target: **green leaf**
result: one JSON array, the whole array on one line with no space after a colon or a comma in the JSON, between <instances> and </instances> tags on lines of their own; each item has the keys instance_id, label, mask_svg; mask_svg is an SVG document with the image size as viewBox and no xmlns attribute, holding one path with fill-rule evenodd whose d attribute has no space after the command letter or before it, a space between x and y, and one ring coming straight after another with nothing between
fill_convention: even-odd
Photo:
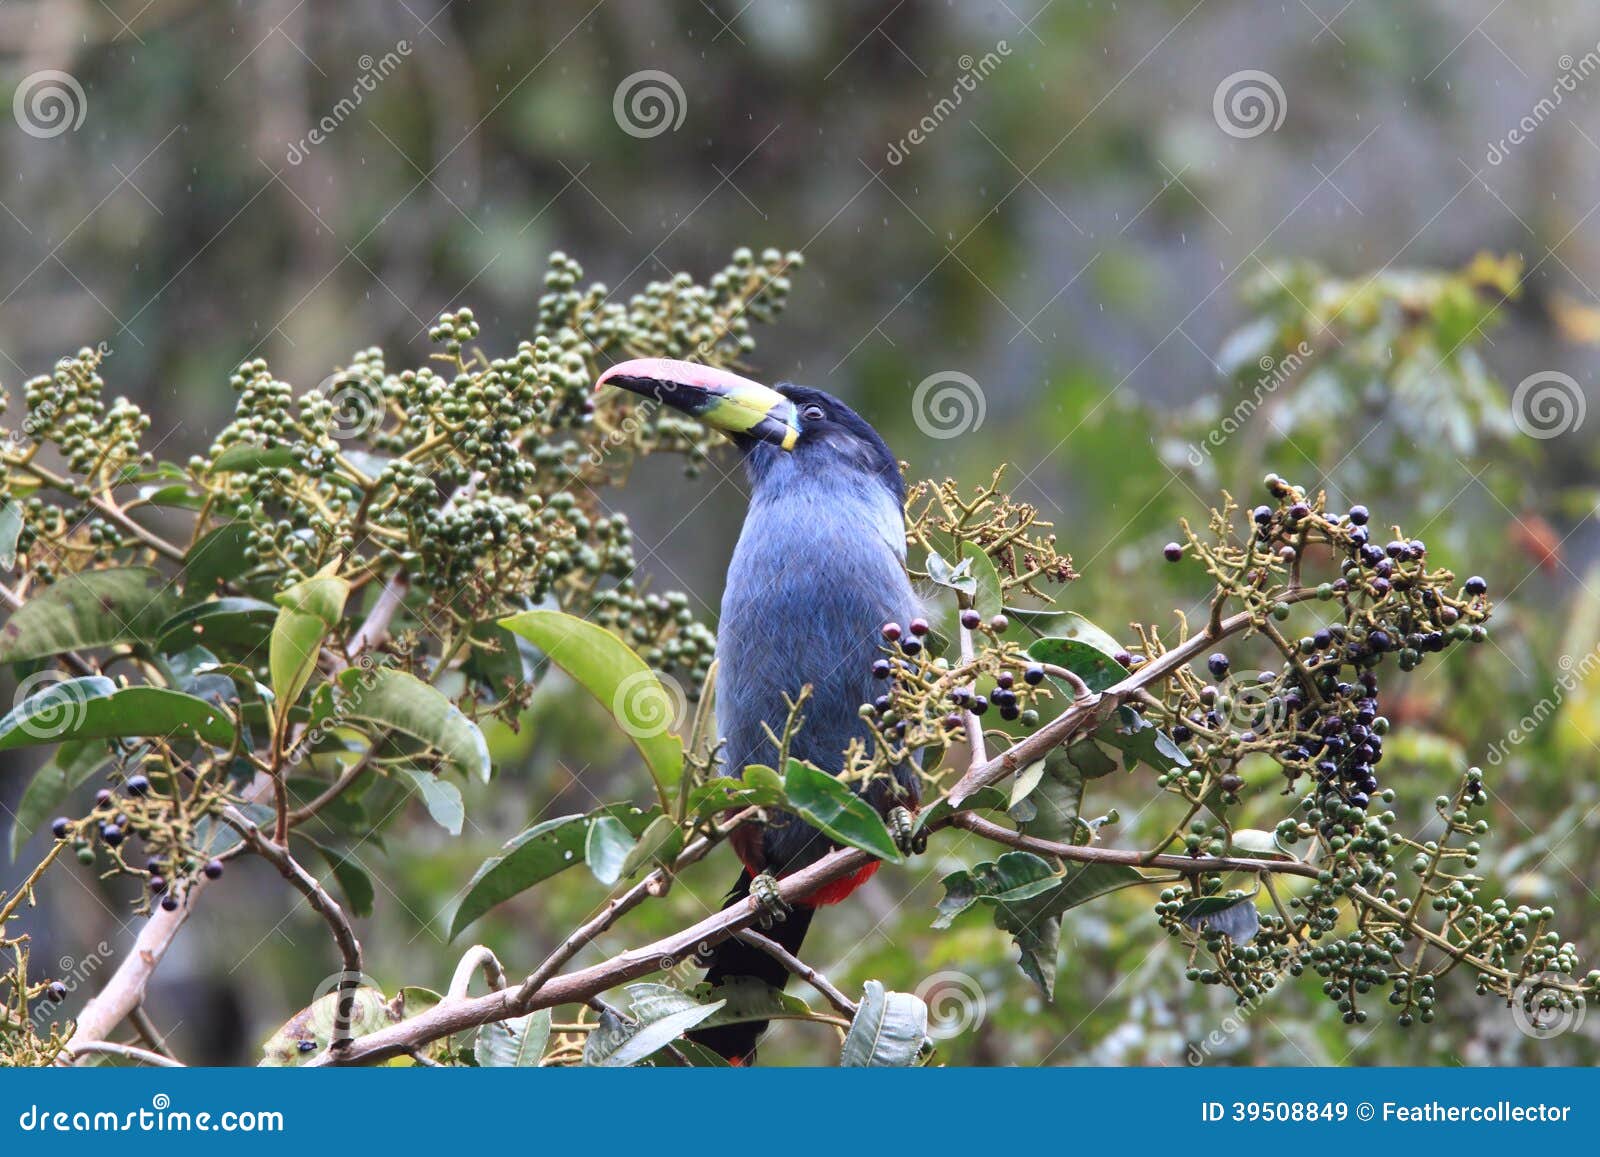
<instances>
[{"instance_id":1,"label":"green leaf","mask_svg":"<svg viewBox=\"0 0 1600 1157\"><path fill-rule=\"evenodd\" d=\"M1240 829L1231 832L1231 849L1234 854L1256 858L1287 859L1293 858L1280 847L1273 832L1257 829Z\"/></svg>"},{"instance_id":2,"label":"green leaf","mask_svg":"<svg viewBox=\"0 0 1600 1157\"><path fill-rule=\"evenodd\" d=\"M330 848L315 840L301 836L317 850L328 863L333 874L348 902L351 912L357 917L366 917L372 915L375 898L375 890L370 875L346 852Z\"/></svg>"},{"instance_id":3,"label":"green leaf","mask_svg":"<svg viewBox=\"0 0 1600 1157\"><path fill-rule=\"evenodd\" d=\"M281 723L315 671L321 644L340 619L349 593L349 583L332 572L332 563L329 568L282 591L275 597L280 609L272 632L269 650L269 671Z\"/></svg>"},{"instance_id":4,"label":"green leaf","mask_svg":"<svg viewBox=\"0 0 1600 1157\"><path fill-rule=\"evenodd\" d=\"M603 1014L596 1029L591 1032L585 1046L584 1063L591 1066L626 1067L644 1060L714 1014L722 1006L720 1001L702 1005L683 994L667 989L680 999L673 999L662 994L640 994L632 1006L639 1023L630 1025L608 1011ZM667 986L651 985L651 989L661 989Z\"/></svg>"},{"instance_id":5,"label":"green leaf","mask_svg":"<svg viewBox=\"0 0 1600 1157\"><path fill-rule=\"evenodd\" d=\"M414 737L439 751L463 773L489 783L491 766L487 744L478 726L462 712L441 691L408 673L385 668L354 666L341 673L338 682L343 693L334 711L342 707L346 717L370 721Z\"/></svg>"},{"instance_id":6,"label":"green leaf","mask_svg":"<svg viewBox=\"0 0 1600 1157\"><path fill-rule=\"evenodd\" d=\"M106 743L98 741L69 741L61 744L52 757L32 779L18 804L9 836L9 855L14 862L19 849L31 834L62 808L73 792L109 761L110 753Z\"/></svg>"},{"instance_id":7,"label":"green leaf","mask_svg":"<svg viewBox=\"0 0 1600 1157\"><path fill-rule=\"evenodd\" d=\"M621 876L625 863L638 843L619 820L607 816L598 818L589 825L585 845L585 861L596 879L607 887L614 885Z\"/></svg>"},{"instance_id":8,"label":"green leaf","mask_svg":"<svg viewBox=\"0 0 1600 1157\"><path fill-rule=\"evenodd\" d=\"M20 504L8 497L0 501L0 570L8 571L14 568L16 559L16 548L23 525L22 508Z\"/></svg>"},{"instance_id":9,"label":"green leaf","mask_svg":"<svg viewBox=\"0 0 1600 1157\"><path fill-rule=\"evenodd\" d=\"M349 993L330 991L293 1016L264 1043L261 1065L268 1067L301 1067L323 1057L331 1043L341 1000L351 999L349 1026L352 1037L360 1037L392 1023L396 1018L389 1008L383 993L376 988L362 986ZM303 1042L310 1042L314 1047L302 1049Z\"/></svg>"},{"instance_id":10,"label":"green leaf","mask_svg":"<svg viewBox=\"0 0 1600 1157\"><path fill-rule=\"evenodd\" d=\"M167 619L178 598L169 581L152 567L126 567L89 571L71 575L40 589L0 627L0 662L13 662L56 655L69 650L153 639L160 623Z\"/></svg>"},{"instance_id":11,"label":"green leaf","mask_svg":"<svg viewBox=\"0 0 1600 1157\"><path fill-rule=\"evenodd\" d=\"M970 561L965 559L953 566L935 551L929 550L926 565L930 579L936 584L969 596L975 595L978 586L977 579L973 576Z\"/></svg>"},{"instance_id":12,"label":"green leaf","mask_svg":"<svg viewBox=\"0 0 1600 1157\"><path fill-rule=\"evenodd\" d=\"M611 712L645 759L663 809L667 810L683 769L683 746L680 737L666 729L671 725L671 697L646 663L615 635L596 625L559 611L531 610L500 620L500 625L535 645Z\"/></svg>"},{"instance_id":13,"label":"green leaf","mask_svg":"<svg viewBox=\"0 0 1600 1157\"><path fill-rule=\"evenodd\" d=\"M219 473L249 471L294 465L296 461L292 447L284 445L269 448L255 443L239 443L225 449L211 462L211 471Z\"/></svg>"},{"instance_id":14,"label":"green leaf","mask_svg":"<svg viewBox=\"0 0 1600 1157\"><path fill-rule=\"evenodd\" d=\"M901 863L903 857L882 819L870 804L835 777L796 759L789 759L784 780L788 808L822 831L836 842L860 849L886 862Z\"/></svg>"},{"instance_id":15,"label":"green leaf","mask_svg":"<svg viewBox=\"0 0 1600 1157\"><path fill-rule=\"evenodd\" d=\"M730 1024L810 1016L812 1009L805 1001L753 977L733 978L722 984L698 994L702 1002L717 1001L721 1006L717 1012L703 1021L699 1027L708 1029Z\"/></svg>"},{"instance_id":16,"label":"green leaf","mask_svg":"<svg viewBox=\"0 0 1600 1157\"><path fill-rule=\"evenodd\" d=\"M698 786L690 793L687 806L687 814L705 818L717 813L754 806L763 807L780 807L786 804L783 781L772 768L761 765L749 765L744 770L742 778L727 776L717 776Z\"/></svg>"},{"instance_id":17,"label":"green leaf","mask_svg":"<svg viewBox=\"0 0 1600 1157\"><path fill-rule=\"evenodd\" d=\"M452 920L451 939L493 907L579 862L584 853L589 827L598 817L616 818L635 837L644 831L658 813L648 813L626 804L609 805L587 815L575 814L557 817L538 823L518 834L481 865L468 884L465 895Z\"/></svg>"},{"instance_id":18,"label":"green leaf","mask_svg":"<svg viewBox=\"0 0 1600 1157\"><path fill-rule=\"evenodd\" d=\"M989 811L1006 812L1009 805L1008 795L996 787L982 787L962 801L960 810ZM943 821L956 810L950 803L947 796L943 796L929 807L922 809L917 815L913 831L920 833L935 823Z\"/></svg>"},{"instance_id":19,"label":"green leaf","mask_svg":"<svg viewBox=\"0 0 1600 1157\"><path fill-rule=\"evenodd\" d=\"M151 506L173 507L194 510L200 510L205 505L205 497L193 491L187 483L180 482L161 485L146 485L140 487L138 498L127 505L126 509L132 509L140 505Z\"/></svg>"},{"instance_id":20,"label":"green leaf","mask_svg":"<svg viewBox=\"0 0 1600 1157\"><path fill-rule=\"evenodd\" d=\"M914 994L886 992L880 981L870 980L865 983L863 995L842 1048L841 1065L847 1067L906 1067L915 1063L921 1053L927 1038L928 1010L926 1004Z\"/></svg>"},{"instance_id":21,"label":"green leaf","mask_svg":"<svg viewBox=\"0 0 1600 1157\"><path fill-rule=\"evenodd\" d=\"M1029 656L1040 662L1063 668L1079 676L1092 692L1102 691L1129 677L1128 670L1099 648L1090 643L1078 639L1046 637L1034 641L1028 648Z\"/></svg>"},{"instance_id":22,"label":"green leaf","mask_svg":"<svg viewBox=\"0 0 1600 1157\"><path fill-rule=\"evenodd\" d=\"M111 681L97 675L52 683L23 702L0 721L0 751L18 747L76 740L134 737L158 737L170 739L196 739L224 748L234 743L234 725L221 710L200 698L163 688L139 686L118 689Z\"/></svg>"},{"instance_id":23,"label":"green leaf","mask_svg":"<svg viewBox=\"0 0 1600 1157\"><path fill-rule=\"evenodd\" d=\"M436 822L453 836L460 836L465 818L464 802L460 790L454 783L431 772L407 767L401 769L417 789L430 815Z\"/></svg>"},{"instance_id":24,"label":"green leaf","mask_svg":"<svg viewBox=\"0 0 1600 1157\"><path fill-rule=\"evenodd\" d=\"M1124 752L1124 766L1130 771L1141 761L1160 771L1168 771L1189 766L1190 762L1170 736L1143 717L1124 706L1118 709L1117 720L1109 720L1098 728L1094 734L1095 739Z\"/></svg>"},{"instance_id":25,"label":"green leaf","mask_svg":"<svg viewBox=\"0 0 1600 1157\"><path fill-rule=\"evenodd\" d=\"M156 650L166 653L184 650L202 644L213 651L219 647L236 647L250 653L267 639L278 612L277 608L261 600L243 597L228 597L205 601L187 607L163 622L157 630Z\"/></svg>"},{"instance_id":26,"label":"green leaf","mask_svg":"<svg viewBox=\"0 0 1600 1157\"><path fill-rule=\"evenodd\" d=\"M962 552L975 583L975 589L972 594L974 608L987 620L1003 612L1001 580L989 555L976 543L968 541L962 543Z\"/></svg>"},{"instance_id":27,"label":"green leaf","mask_svg":"<svg viewBox=\"0 0 1600 1157\"><path fill-rule=\"evenodd\" d=\"M652 862L667 865L673 862L684 845L684 833L671 816L658 815L643 832L628 853L621 867L620 876L631 877L642 867Z\"/></svg>"},{"instance_id":28,"label":"green leaf","mask_svg":"<svg viewBox=\"0 0 1600 1157\"><path fill-rule=\"evenodd\" d=\"M207 533L186 553L183 566L185 591L188 598L206 597L214 593L220 583L236 580L249 568L245 555L252 533L249 523L233 522L222 525Z\"/></svg>"},{"instance_id":29,"label":"green leaf","mask_svg":"<svg viewBox=\"0 0 1600 1157\"><path fill-rule=\"evenodd\" d=\"M481 1068L509 1067L533 1067L539 1064L551 1034L551 1009L542 1009L524 1016L487 1024L480 1028L474 1047L474 1057Z\"/></svg>"},{"instance_id":30,"label":"green leaf","mask_svg":"<svg viewBox=\"0 0 1600 1157\"><path fill-rule=\"evenodd\" d=\"M1015 776L1008 806L1008 810L1015 812L1018 806L1039 786L1045 772L1045 761L1040 759L1024 767Z\"/></svg>"},{"instance_id":31,"label":"green leaf","mask_svg":"<svg viewBox=\"0 0 1600 1157\"><path fill-rule=\"evenodd\" d=\"M997 861L980 863L972 868L951 873L942 882L946 893L939 905L939 916L934 923L934 928L948 928L956 916L979 901L993 901L1015 904L1031 899L1057 887L1063 879L1048 862L1031 852L1011 851L1001 855Z\"/></svg>"}]
</instances>

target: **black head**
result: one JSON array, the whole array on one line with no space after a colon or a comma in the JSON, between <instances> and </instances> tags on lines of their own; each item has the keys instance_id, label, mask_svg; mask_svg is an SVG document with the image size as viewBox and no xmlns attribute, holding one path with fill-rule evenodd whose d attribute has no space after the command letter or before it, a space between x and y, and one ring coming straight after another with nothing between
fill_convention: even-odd
<instances>
[{"instance_id":1,"label":"black head","mask_svg":"<svg viewBox=\"0 0 1600 1157\"><path fill-rule=\"evenodd\" d=\"M825 470L857 470L879 479L903 505L904 485L897 459L878 432L848 405L827 391L791 383L778 383L775 390L793 403L799 436L790 453L795 469L806 472ZM768 467L785 452L770 443L735 437L745 452L752 479L758 482Z\"/></svg>"}]
</instances>

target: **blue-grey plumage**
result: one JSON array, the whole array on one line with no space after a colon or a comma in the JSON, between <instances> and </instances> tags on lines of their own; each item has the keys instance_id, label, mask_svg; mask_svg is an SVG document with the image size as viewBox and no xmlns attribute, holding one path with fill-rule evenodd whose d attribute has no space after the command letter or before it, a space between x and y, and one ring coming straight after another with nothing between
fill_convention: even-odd
<instances>
[{"instance_id":1,"label":"blue-grey plumage","mask_svg":"<svg viewBox=\"0 0 1600 1157\"><path fill-rule=\"evenodd\" d=\"M869 736L859 708L884 690L870 672L883 644L878 630L888 621L907 622L915 613L916 601L904 565L903 489L897 464L873 429L831 395L802 387L781 386L777 389L796 403L802 431L792 452L759 442L744 448L752 490L750 506L729 570L718 630L717 715L727 774L737 775L750 763L776 764L778 754L769 735L782 735L790 701L808 684L812 690L789 754L837 774L850 740ZM782 874L822 855L829 845L811 830L780 818L763 833L768 870ZM885 786L873 792L880 804L891 794Z\"/></svg>"},{"instance_id":2,"label":"blue-grey plumage","mask_svg":"<svg viewBox=\"0 0 1600 1157\"><path fill-rule=\"evenodd\" d=\"M599 380L682 409L727 432L740 450L752 488L750 506L729 570L718 631L716 713L724 748L723 774L739 776L750 763L777 764L779 754L772 737L783 735L791 702L809 685L800 728L791 741L789 754L838 775L851 740L870 735L859 711L884 690L871 671L881 654L883 624L911 621L917 605L905 568L904 488L897 462L875 429L832 395L803 386L780 385L776 389L714 367L659 359L638 359L612 367ZM747 903L756 873L781 876L823 856L831 846L824 835L790 815L776 813L758 831L745 824L729 838L746 867L726 903ZM789 976L783 964L751 944L728 938L702 955L712 987L755 979L781 988ZM876 863L801 900L769 934L785 950L798 952L817 904L837 902L872 874ZM766 1022L752 1021L695 1030L690 1037L737 1063L751 1062ZM882 814L899 805L914 811L919 799L916 770L902 765L893 776L868 784L865 796Z\"/></svg>"}]
</instances>

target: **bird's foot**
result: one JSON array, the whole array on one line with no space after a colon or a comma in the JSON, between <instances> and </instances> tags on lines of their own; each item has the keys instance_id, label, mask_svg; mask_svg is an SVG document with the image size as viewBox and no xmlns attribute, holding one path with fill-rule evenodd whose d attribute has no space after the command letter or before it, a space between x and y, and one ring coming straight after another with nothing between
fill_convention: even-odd
<instances>
[{"instance_id":1,"label":"bird's foot","mask_svg":"<svg viewBox=\"0 0 1600 1157\"><path fill-rule=\"evenodd\" d=\"M767 929L787 918L788 906L779 892L777 880L770 874L764 872L752 877L749 893L756 906L758 915L757 923L760 928Z\"/></svg>"},{"instance_id":2,"label":"bird's foot","mask_svg":"<svg viewBox=\"0 0 1600 1157\"><path fill-rule=\"evenodd\" d=\"M897 805L890 809L887 818L887 825L896 845L903 855L920 854L927 849L927 834L915 832L914 816L907 807Z\"/></svg>"}]
</instances>

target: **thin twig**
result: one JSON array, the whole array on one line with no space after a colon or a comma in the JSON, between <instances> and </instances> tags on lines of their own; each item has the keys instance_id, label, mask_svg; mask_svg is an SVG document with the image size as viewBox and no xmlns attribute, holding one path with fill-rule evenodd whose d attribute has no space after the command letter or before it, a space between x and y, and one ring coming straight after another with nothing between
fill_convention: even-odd
<instances>
[{"instance_id":1,"label":"thin twig","mask_svg":"<svg viewBox=\"0 0 1600 1157\"><path fill-rule=\"evenodd\" d=\"M170 1068L181 1068L186 1067L180 1062L170 1057L139 1047L102 1040L94 1040L78 1043L69 1043L65 1048L75 1061L80 1056L95 1054L111 1055L139 1061L152 1066Z\"/></svg>"},{"instance_id":2,"label":"thin twig","mask_svg":"<svg viewBox=\"0 0 1600 1157\"><path fill-rule=\"evenodd\" d=\"M807 982L829 1001L836 1009L846 1016L853 1019L857 1011L857 1004L850 1000L823 975L774 940L751 929L745 929L737 934L736 938L765 953L780 963L791 973Z\"/></svg>"},{"instance_id":3,"label":"thin twig","mask_svg":"<svg viewBox=\"0 0 1600 1157\"><path fill-rule=\"evenodd\" d=\"M466 996L473 974L481 970L486 984L492 992L505 988L507 981L505 970L492 950L482 945L474 945L460 960L452 977L447 993L452 999Z\"/></svg>"}]
</instances>

